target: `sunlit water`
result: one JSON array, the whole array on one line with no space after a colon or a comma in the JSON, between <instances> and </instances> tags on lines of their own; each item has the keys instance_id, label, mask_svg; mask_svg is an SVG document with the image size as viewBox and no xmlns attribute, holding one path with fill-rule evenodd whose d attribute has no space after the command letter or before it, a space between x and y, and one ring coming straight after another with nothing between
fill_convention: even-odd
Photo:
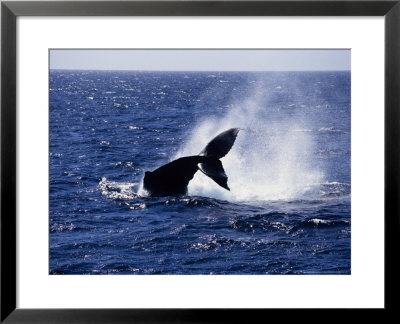
<instances>
[{"instance_id":1,"label":"sunlit water","mask_svg":"<svg viewBox=\"0 0 400 324\"><path fill-rule=\"evenodd\" d=\"M262 73L212 72L142 72L50 71L50 273L55 274L350 274L350 240L351 236L350 199L350 72L266 72ZM231 191L226 191L199 171L190 183L188 195L157 198L147 197L141 186L143 174L181 156L198 154L215 135L231 127L241 128L232 150L222 159Z\"/></svg>"}]
</instances>

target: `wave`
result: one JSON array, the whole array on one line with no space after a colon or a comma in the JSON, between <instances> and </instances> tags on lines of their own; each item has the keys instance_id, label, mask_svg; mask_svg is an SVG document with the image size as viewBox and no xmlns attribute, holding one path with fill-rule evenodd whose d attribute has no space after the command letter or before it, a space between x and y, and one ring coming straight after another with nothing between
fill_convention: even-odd
<instances>
[{"instance_id":1,"label":"wave","mask_svg":"<svg viewBox=\"0 0 400 324\"><path fill-rule=\"evenodd\" d=\"M98 185L98 189L101 191L102 195L112 199L133 199L139 196L138 193L140 190L140 183L132 182L120 182L110 181L103 177Z\"/></svg>"},{"instance_id":2,"label":"wave","mask_svg":"<svg viewBox=\"0 0 400 324\"><path fill-rule=\"evenodd\" d=\"M339 129L338 129L334 127L323 127L318 129L319 132L332 133L337 133L348 134L349 132Z\"/></svg>"},{"instance_id":3,"label":"wave","mask_svg":"<svg viewBox=\"0 0 400 324\"><path fill-rule=\"evenodd\" d=\"M350 198L351 190L351 184L349 183L333 182L327 182L322 184L321 184L319 188L319 193L322 198L337 197Z\"/></svg>"},{"instance_id":4,"label":"wave","mask_svg":"<svg viewBox=\"0 0 400 324\"><path fill-rule=\"evenodd\" d=\"M80 226L76 225L71 222L59 223L55 223L53 222L50 228L50 232L76 232L74 231L80 232L85 231L89 231L93 230L94 227L92 226Z\"/></svg>"}]
</instances>

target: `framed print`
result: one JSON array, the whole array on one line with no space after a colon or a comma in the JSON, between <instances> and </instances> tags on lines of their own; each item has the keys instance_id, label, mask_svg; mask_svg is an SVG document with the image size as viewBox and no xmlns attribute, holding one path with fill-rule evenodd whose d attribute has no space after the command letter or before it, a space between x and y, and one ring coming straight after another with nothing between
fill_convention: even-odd
<instances>
[{"instance_id":1,"label":"framed print","mask_svg":"<svg viewBox=\"0 0 400 324\"><path fill-rule=\"evenodd\" d=\"M262 315L270 309L366 309L393 310L396 279L393 263L398 234L399 11L399 1L253 1L125 1L121 2L2 1L2 50L1 153L2 158L1 239L1 320L9 323L34 321L101 322L153 321L158 322L231 322L238 313L249 316Z\"/></svg>"},{"instance_id":2,"label":"framed print","mask_svg":"<svg viewBox=\"0 0 400 324\"><path fill-rule=\"evenodd\" d=\"M310 50L170 49L104 50L50 49L50 211L50 252L49 273L53 275L88 274L199 275L331 274L351 275L350 220L350 134L350 91L351 85L350 50ZM113 216L109 227L99 225L110 220L110 208ZM330 257L315 257L325 253ZM319 236L313 233L318 226ZM83 238L88 230L90 238Z\"/></svg>"}]
</instances>

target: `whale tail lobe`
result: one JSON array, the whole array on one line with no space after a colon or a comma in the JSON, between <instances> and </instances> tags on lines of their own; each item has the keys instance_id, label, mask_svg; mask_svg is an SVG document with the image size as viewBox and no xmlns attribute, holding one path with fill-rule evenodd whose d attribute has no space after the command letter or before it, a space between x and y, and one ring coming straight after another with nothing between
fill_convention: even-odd
<instances>
[{"instance_id":1,"label":"whale tail lobe","mask_svg":"<svg viewBox=\"0 0 400 324\"><path fill-rule=\"evenodd\" d=\"M219 185L225 189L230 190L227 184L228 178L219 159L225 156L229 152L233 145L236 139L239 129L237 128L232 128L228 130L223 132L218 135L208 143L204 149L200 152L200 156L204 156L208 158L205 162L199 163L198 167L203 173L212 179Z\"/></svg>"},{"instance_id":2,"label":"whale tail lobe","mask_svg":"<svg viewBox=\"0 0 400 324\"><path fill-rule=\"evenodd\" d=\"M152 195L156 195L161 196L177 194L186 194L189 181L193 178L195 173L200 169L203 173L215 181L219 185L227 190L230 190L227 184L228 178L219 159L225 156L231 149L236 139L239 129L237 128L232 128L218 135L209 142L199 155L195 156L183 157L173 161L151 172L147 171L144 178L143 183L144 188Z\"/></svg>"},{"instance_id":3,"label":"whale tail lobe","mask_svg":"<svg viewBox=\"0 0 400 324\"><path fill-rule=\"evenodd\" d=\"M237 135L239 131L239 128L232 128L228 130L221 133L211 140L206 146L200 153L199 155L205 156L213 158L219 159L225 156L229 152L233 145L236 139Z\"/></svg>"}]
</instances>

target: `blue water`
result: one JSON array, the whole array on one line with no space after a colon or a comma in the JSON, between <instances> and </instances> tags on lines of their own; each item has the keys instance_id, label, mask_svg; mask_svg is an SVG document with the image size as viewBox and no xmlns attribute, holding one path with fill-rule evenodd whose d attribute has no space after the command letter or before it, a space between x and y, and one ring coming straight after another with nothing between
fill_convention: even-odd
<instances>
[{"instance_id":1,"label":"blue water","mask_svg":"<svg viewBox=\"0 0 400 324\"><path fill-rule=\"evenodd\" d=\"M351 221L350 72L180 72L80 71L50 70L50 179L49 234L50 238L49 273L54 274L351 274ZM148 197L141 187L144 171L151 171L180 156L198 154L215 135L231 127L241 128L232 150L222 160L231 190L227 191L198 171L191 182L187 196Z\"/></svg>"}]
</instances>

